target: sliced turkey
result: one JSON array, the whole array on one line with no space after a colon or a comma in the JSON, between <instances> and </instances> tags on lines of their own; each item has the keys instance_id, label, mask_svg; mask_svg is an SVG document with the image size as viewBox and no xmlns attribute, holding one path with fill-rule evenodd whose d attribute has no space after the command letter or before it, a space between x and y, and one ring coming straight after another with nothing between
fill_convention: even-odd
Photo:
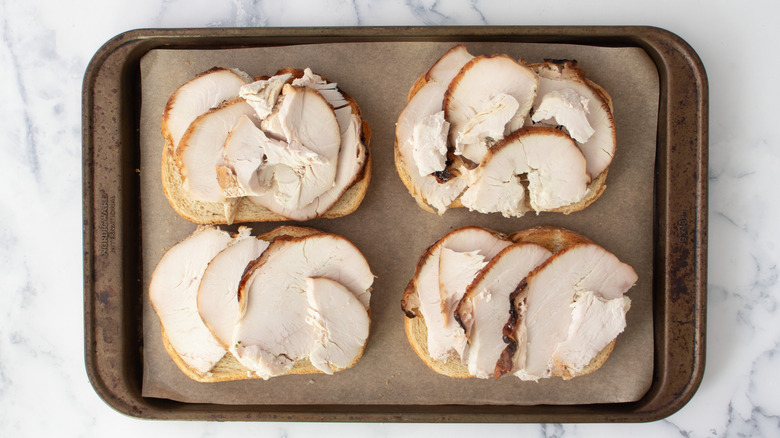
<instances>
[{"instance_id":1,"label":"sliced turkey","mask_svg":"<svg viewBox=\"0 0 780 438\"><path fill-rule=\"evenodd\" d=\"M217 68L216 67L200 74L176 90L169 99L163 114L162 127L163 136L173 145L173 151L175 152L182 137L189 126L197 117L227 100L236 97L239 93L240 88L249 82L248 74L235 69Z\"/></svg>"},{"instance_id":2,"label":"sliced turkey","mask_svg":"<svg viewBox=\"0 0 780 438\"><path fill-rule=\"evenodd\" d=\"M419 176L424 177L444 170L446 166L447 152L447 135L449 131L449 124L444 118L444 110L424 117L415 125L413 132L413 160L417 164Z\"/></svg>"},{"instance_id":3,"label":"sliced turkey","mask_svg":"<svg viewBox=\"0 0 780 438\"><path fill-rule=\"evenodd\" d=\"M441 251L439 259L439 289L441 301L441 310L444 316L443 325L445 329L458 324L455 315L455 310L466 292L467 288L482 269L488 262L479 250L460 252L444 247Z\"/></svg>"},{"instance_id":4,"label":"sliced turkey","mask_svg":"<svg viewBox=\"0 0 780 438\"><path fill-rule=\"evenodd\" d=\"M577 141L587 161L587 170L591 178L595 178L609 167L615 152L616 144L615 124L609 104L597 86L585 78L584 72L576 66L574 61L560 63L550 62L530 65L539 77L539 87L534 105L533 120L550 125L562 125ZM544 114L537 116L540 107ZM547 110L542 106L547 101Z\"/></svg>"},{"instance_id":5,"label":"sliced turkey","mask_svg":"<svg viewBox=\"0 0 780 438\"><path fill-rule=\"evenodd\" d=\"M341 284L326 277L319 277L306 279L306 295L308 303L308 315L306 321L314 330L314 341L309 356L310 361L315 368L327 374L331 374L337 370L346 368L353 363L365 346L369 333L370 318L367 310L354 294Z\"/></svg>"},{"instance_id":6,"label":"sliced turkey","mask_svg":"<svg viewBox=\"0 0 780 438\"><path fill-rule=\"evenodd\" d=\"M288 208L277 199L267 193L261 196L250 196L249 200L256 204L262 205L270 210L293 220L307 220L318 216L329 210L340 198L343 193L359 178L365 170L368 159L367 151L361 140L362 126L360 117L352 111L351 105L335 110L338 119L346 121L341 133L341 145L338 153L335 177L331 188L324 192L307 205L297 208Z\"/></svg>"},{"instance_id":7,"label":"sliced turkey","mask_svg":"<svg viewBox=\"0 0 780 438\"><path fill-rule=\"evenodd\" d=\"M345 98L338 88L337 83L329 82L313 72L310 68L305 68L302 75L292 81L292 85L297 86L306 87L315 90L320 93L323 97L335 110L347 106L349 102ZM344 126L341 119L339 119L339 125Z\"/></svg>"},{"instance_id":8,"label":"sliced turkey","mask_svg":"<svg viewBox=\"0 0 780 438\"><path fill-rule=\"evenodd\" d=\"M322 194L309 204L295 210L289 210L282 208L278 210L271 209L293 220L307 220L321 215L329 210L353 184L357 180L361 178L366 169L368 158L367 150L360 139L362 130L360 117L352 113L347 119L347 125L342 134L342 144L339 152L337 170L333 186ZM336 111L337 115L342 109Z\"/></svg>"},{"instance_id":9,"label":"sliced turkey","mask_svg":"<svg viewBox=\"0 0 780 438\"><path fill-rule=\"evenodd\" d=\"M322 233L299 238L283 237L275 239L246 273L239 288L239 300L240 316L233 334L230 350L242 364L260 377L267 378L283 374L289 370L297 360L308 358L315 349L326 348L325 357L330 357L332 346L322 347L320 329L311 324L308 291L310 278L324 277L339 283L353 294L364 309L368 308L370 297L370 288L374 278L365 259L352 243L336 235Z\"/></svg>"},{"instance_id":10,"label":"sliced turkey","mask_svg":"<svg viewBox=\"0 0 780 438\"><path fill-rule=\"evenodd\" d=\"M212 227L201 227L193 234L170 248L163 256L154 270L149 288L150 301L158 316L168 341L187 366L200 375L206 375L225 354L226 350L204 323L198 311L197 294L205 271L210 261L231 242L232 238L228 233Z\"/></svg>"},{"instance_id":11,"label":"sliced turkey","mask_svg":"<svg viewBox=\"0 0 780 438\"><path fill-rule=\"evenodd\" d=\"M263 120L271 114L276 104L283 87L293 77L289 73L274 76L270 78L256 81L242 86L239 91L239 95L243 98L254 108L259 119Z\"/></svg>"},{"instance_id":12,"label":"sliced turkey","mask_svg":"<svg viewBox=\"0 0 780 438\"><path fill-rule=\"evenodd\" d=\"M527 342L526 357L516 375L524 380L533 380L554 375L572 376L582 369L602 349L625 328L625 314L631 302L623 295L637 280L637 275L630 266L621 262L612 254L597 245L588 243L572 246L557 253L527 278L526 285L516 303L516 309L520 314L517 329L524 332Z\"/></svg>"},{"instance_id":13,"label":"sliced turkey","mask_svg":"<svg viewBox=\"0 0 780 438\"><path fill-rule=\"evenodd\" d=\"M225 196L231 198L262 194L272 189L274 170L274 165L269 162L269 157L265 152L275 150L285 150L287 146L284 142L267 137L264 132L256 126L249 116L242 115L227 137L222 152L225 166L217 165L217 175L219 184ZM313 158L317 158L316 153Z\"/></svg>"},{"instance_id":14,"label":"sliced turkey","mask_svg":"<svg viewBox=\"0 0 780 438\"><path fill-rule=\"evenodd\" d=\"M469 53L465 46L461 45L456 45L447 51L425 74L425 78L428 82L432 81L449 84L465 64L475 58Z\"/></svg>"},{"instance_id":15,"label":"sliced turkey","mask_svg":"<svg viewBox=\"0 0 780 438\"><path fill-rule=\"evenodd\" d=\"M307 206L294 210L282 210L277 212L293 220L306 220L321 215L331 208L352 185L356 181L361 178L366 169L368 158L367 149L363 142L363 126L357 105L342 94L337 88L337 84L328 82L320 76L313 73L310 68L305 68L302 77L293 80L293 85L303 86L317 90L333 108L340 128L341 136L341 143L338 158L336 174L333 187L325 192Z\"/></svg>"},{"instance_id":16,"label":"sliced turkey","mask_svg":"<svg viewBox=\"0 0 780 438\"><path fill-rule=\"evenodd\" d=\"M454 152L476 162L482 158L494 141L503 140L506 124L514 117L520 105L512 96L505 94L500 94L485 104L487 105L466 122L456 136ZM477 148L481 152L476 152Z\"/></svg>"},{"instance_id":17,"label":"sliced turkey","mask_svg":"<svg viewBox=\"0 0 780 438\"><path fill-rule=\"evenodd\" d=\"M305 220L326 214L354 184L359 183L354 196L349 196L333 215L344 215L355 209L363 198L370 175L368 149L364 142L369 138L368 125L362 121L359 108L353 99L338 89L337 84L329 82L310 71L287 68L270 77L264 76L253 82L246 73L216 67L175 91L163 118L162 129L168 145L163 152L163 183L170 202L180 214L191 221L207 223L218 222L231 223L240 210L240 221L253 219L264 221L274 217L267 210L294 220ZM204 204L221 203L225 218L217 217L219 206ZM246 203L239 209L241 199L247 197L259 207Z\"/></svg>"},{"instance_id":18,"label":"sliced turkey","mask_svg":"<svg viewBox=\"0 0 780 438\"><path fill-rule=\"evenodd\" d=\"M595 132L587 119L589 100L570 88L566 88L558 90L553 90L543 96L531 119L535 123L548 120L553 120L555 125L564 127L571 137L579 143L585 143Z\"/></svg>"},{"instance_id":19,"label":"sliced turkey","mask_svg":"<svg viewBox=\"0 0 780 438\"><path fill-rule=\"evenodd\" d=\"M428 331L428 350L431 357L436 360L445 360L451 357L461 358L464 354L467 340L463 329L455 318L454 309L464 294L468 285L488 261L512 243L502 236L477 227L466 227L448 234L429 249L418 265L416 274L407 287L402 304L407 315L422 314Z\"/></svg>"},{"instance_id":20,"label":"sliced turkey","mask_svg":"<svg viewBox=\"0 0 780 438\"><path fill-rule=\"evenodd\" d=\"M228 101L218 107L208 111L194 120L180 142L177 159L180 164L183 178L183 187L195 201L229 203L220 186L217 174L217 167L225 165L222 150L229 133L242 116L253 116L255 110L240 98L236 98Z\"/></svg>"},{"instance_id":21,"label":"sliced turkey","mask_svg":"<svg viewBox=\"0 0 780 438\"><path fill-rule=\"evenodd\" d=\"M499 141L507 134L522 126L536 96L537 78L532 70L505 55L476 57L463 66L450 83L444 98L445 117L450 124L450 141L455 147L455 153L477 164L482 160L492 142Z\"/></svg>"},{"instance_id":22,"label":"sliced turkey","mask_svg":"<svg viewBox=\"0 0 780 438\"><path fill-rule=\"evenodd\" d=\"M415 92L400 115L396 127L396 167L405 168L410 181L404 181L410 190L419 191L415 197L422 197L421 208L430 209L427 203L441 215L461 193L466 186L466 180L449 175L445 178L437 178L435 173L445 170L446 158L441 148L442 144L446 145L449 127L449 123L444 120L442 103L449 84L463 66L473 58L463 46L456 46L442 56L424 76L425 81Z\"/></svg>"},{"instance_id":23,"label":"sliced turkey","mask_svg":"<svg viewBox=\"0 0 780 438\"><path fill-rule=\"evenodd\" d=\"M479 378L497 377L501 375L498 362L507 346L504 340L504 328L510 316L511 304L510 297L529 273L553 254L540 245L529 243L516 243L506 248L494 257L469 287L457 310L457 314L466 331L469 341L469 348L465 361L468 365L469 373Z\"/></svg>"},{"instance_id":24,"label":"sliced turkey","mask_svg":"<svg viewBox=\"0 0 780 438\"><path fill-rule=\"evenodd\" d=\"M405 322L406 334L414 350L432 370L444 375L455 377L497 378L510 373L524 380L558 376L567 379L591 372L600 367L609 355L615 338L626 328L626 313L630 307L630 299L623 295L638 280L634 270L585 237L568 230L552 227L536 227L518 232L506 237L478 227L469 227L451 232L427 250L419 260L414 276L405 289L401 304L407 318ZM483 253L478 242L490 245L491 249ZM438 272L439 285L434 281ZM454 303L455 313L449 313ZM452 330L454 322L459 330Z\"/></svg>"},{"instance_id":25,"label":"sliced turkey","mask_svg":"<svg viewBox=\"0 0 780 438\"><path fill-rule=\"evenodd\" d=\"M242 227L236 239L226 248L217 254L209 263L203 275L197 294L197 308L204 323L226 349L230 346L236 321L239 315L238 290L240 281L249 263L258 258L270 243L250 235L250 229Z\"/></svg>"},{"instance_id":26,"label":"sliced turkey","mask_svg":"<svg viewBox=\"0 0 780 438\"><path fill-rule=\"evenodd\" d=\"M283 87L283 100L275 109L284 138L284 143L270 143L271 149L265 151L270 164L282 164L275 167L273 172L273 190L251 198L252 202L264 206L278 204L289 210L296 210L310 204L318 197L333 187L336 175L341 138L341 131L333 109L319 93L311 89L292 86L288 84ZM279 144L284 146L275 148Z\"/></svg>"},{"instance_id":27,"label":"sliced turkey","mask_svg":"<svg viewBox=\"0 0 780 438\"><path fill-rule=\"evenodd\" d=\"M420 176L420 168L421 164L416 161L414 150L435 150L437 145L429 144L415 144L415 137L420 140L425 139L438 143L446 142L446 133L440 131L438 127L427 121L441 111L441 100L446 90L446 84L433 81L423 86L412 98L402 112L396 126L397 158L397 164L405 168L411 181L408 186L415 191L419 191L419 196L441 215L466 187L466 180L462 178L453 178L441 183L434 175ZM433 131L425 134L427 130ZM415 136L415 130L419 133ZM422 205L425 209L429 207Z\"/></svg>"},{"instance_id":28,"label":"sliced turkey","mask_svg":"<svg viewBox=\"0 0 780 438\"><path fill-rule=\"evenodd\" d=\"M461 199L462 204L470 209L485 213L498 212L507 217L521 216L528 210L526 198L531 209L538 211L548 211L580 201L585 197L590 179L585 169L586 163L582 153L568 136L552 128L532 128L519 129L492 148L485 156L480 166L472 175L473 182L464 193Z\"/></svg>"},{"instance_id":29,"label":"sliced turkey","mask_svg":"<svg viewBox=\"0 0 780 438\"><path fill-rule=\"evenodd\" d=\"M626 328L626 316L632 301L626 296L612 299L604 299L592 291L580 292L576 293L572 305L572 319L565 341L558 345L553 353L552 359L556 372L566 379L576 376L588 365L595 356L611 343L614 338Z\"/></svg>"},{"instance_id":30,"label":"sliced turkey","mask_svg":"<svg viewBox=\"0 0 780 438\"><path fill-rule=\"evenodd\" d=\"M243 126L248 135L237 137L251 139L246 148L238 148L226 143L225 150L227 169L220 169L220 178L226 191L237 196L248 196L252 202L293 220L306 220L321 215L332 207L346 190L361 176L367 161L366 147L362 143L362 123L357 111L338 89L336 83L330 83L307 68L302 71L285 70L270 78L242 87L243 94L256 109L261 118L260 129ZM311 148L293 139L296 130L291 125L302 121L308 125L300 128L307 132L317 131L320 127L314 126L315 120L307 121L290 109L294 103L300 106L303 89L309 90L309 94L318 93L333 109L341 141L334 159L332 146ZM328 129L322 132L326 137L335 135L331 116L324 106L310 104L305 116L328 120ZM283 107L287 94L298 93ZM330 186L330 172L335 172ZM323 155L315 151L327 149ZM293 87L284 88L288 81ZM324 144L326 139L316 139ZM281 192L274 191L281 187ZM298 191L302 196L296 197Z\"/></svg>"}]
</instances>

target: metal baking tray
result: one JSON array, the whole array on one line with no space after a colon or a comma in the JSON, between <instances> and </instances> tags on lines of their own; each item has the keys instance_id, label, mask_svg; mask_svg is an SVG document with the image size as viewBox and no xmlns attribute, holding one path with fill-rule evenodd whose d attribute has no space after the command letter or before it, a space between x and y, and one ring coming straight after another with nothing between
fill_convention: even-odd
<instances>
[{"instance_id":1,"label":"metal baking tray","mask_svg":"<svg viewBox=\"0 0 780 438\"><path fill-rule=\"evenodd\" d=\"M649 422L673 414L688 402L698 387L703 374L705 350L707 223L707 157L708 85L703 65L691 47L676 35L662 29L647 27L505 27L434 27L291 28L136 30L116 36L97 52L86 70L83 87L83 206L85 356L88 377L99 396L117 411L134 417L160 419L220 420L429 422ZM213 49L346 42L400 42L405 41L523 42L642 48L659 69L660 89L654 188L653 247L653 299L654 369L651 388L636 402L568 405L445 405L385 404L233 405L179 402L142 396L142 280L139 164L140 58L153 49Z\"/></svg>"}]
</instances>

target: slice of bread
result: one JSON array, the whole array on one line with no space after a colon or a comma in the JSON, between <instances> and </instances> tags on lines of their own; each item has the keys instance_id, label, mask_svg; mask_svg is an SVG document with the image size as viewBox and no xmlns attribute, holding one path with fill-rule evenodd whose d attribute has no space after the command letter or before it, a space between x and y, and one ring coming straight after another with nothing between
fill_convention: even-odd
<instances>
[{"instance_id":1,"label":"slice of bread","mask_svg":"<svg viewBox=\"0 0 780 438\"><path fill-rule=\"evenodd\" d=\"M165 124L162 129L165 142L163 147L161 165L161 174L163 190L173 209L186 220L199 224L208 225L239 223L285 221L291 219L261 206L256 205L246 198L235 198L236 206L232 220L226 217L225 204L218 202L204 202L195 200L184 190L182 171L183 166L174 149L174 145L165 133ZM351 184L341 194L338 200L330 209L315 217L336 218L352 213L358 208L366 194L371 178L371 159L369 146L371 134L370 126L362 117L360 109L354 98L341 90L339 90L350 105L353 114L357 115L361 120L359 137L366 156L362 167L355 176ZM282 69L276 74L291 73L295 77L303 76L303 70L295 69Z\"/></svg>"},{"instance_id":2,"label":"slice of bread","mask_svg":"<svg viewBox=\"0 0 780 438\"><path fill-rule=\"evenodd\" d=\"M415 318L405 317L404 324L406 335L414 351L424 362L429 368L438 373L447 376L457 378L477 378L469 373L467 365L460 361L457 357L453 357L445 361L432 359L428 350L428 332L424 317L419 313Z\"/></svg>"},{"instance_id":3,"label":"slice of bread","mask_svg":"<svg viewBox=\"0 0 780 438\"><path fill-rule=\"evenodd\" d=\"M414 285L411 280L405 292L402 307L406 314L405 321L405 330L409 343L415 352L431 370L446 376L456 378L477 378L469 373L467 365L462 362L456 356L444 361L431 358L427 345L428 332L424 317L416 308L419 302ZM574 245L592 242L588 239L577 233L563 228L540 226L510 234L507 238L514 242L530 242L543 246L554 254ZM553 373L554 376L566 379L591 373L595 371L602 366L612 352L616 339L615 339L599 352L581 372L574 374ZM428 256L427 251L422 257Z\"/></svg>"},{"instance_id":4,"label":"slice of bread","mask_svg":"<svg viewBox=\"0 0 780 438\"><path fill-rule=\"evenodd\" d=\"M175 350L169 342L163 327L161 330L163 346L180 370L190 378L199 382L218 382L261 378L242 365L230 352L226 352L222 358L212 369L209 373L202 375L188 366ZM257 237L270 242L279 237L302 237L322 233L321 231L312 228L296 226L282 226ZM284 375L303 374L323 374L323 372L312 365L308 358L297 361ZM361 359L365 346L350 365L344 368L332 368L333 373L353 366Z\"/></svg>"},{"instance_id":5,"label":"slice of bread","mask_svg":"<svg viewBox=\"0 0 780 438\"><path fill-rule=\"evenodd\" d=\"M587 187L585 196L580 200L574 203L545 211L567 214L583 210L597 200L604 192L606 188L606 180L609 168L607 167L604 171L593 177ZM394 147L395 166L399 176L409 192L414 198L420 207L426 211L436 214L436 211L423 196L422 190L417 186L408 169L408 165L400 152L400 146L396 135ZM608 107L611 114L613 112L612 99L604 88L585 77L585 72L576 67L576 62L561 60L559 61L549 61L545 63L528 65L533 69L538 69L545 65L557 62L566 63L567 67L578 72L581 76L583 82L593 89L597 96L601 98ZM430 69L415 80L408 93L407 102L411 101L418 91L430 81ZM452 202L448 208L464 208L459 196ZM454 162L461 159L450 152L447 157ZM531 211L530 197L526 195L525 204L526 208ZM534 129L533 125L524 129Z\"/></svg>"}]
</instances>

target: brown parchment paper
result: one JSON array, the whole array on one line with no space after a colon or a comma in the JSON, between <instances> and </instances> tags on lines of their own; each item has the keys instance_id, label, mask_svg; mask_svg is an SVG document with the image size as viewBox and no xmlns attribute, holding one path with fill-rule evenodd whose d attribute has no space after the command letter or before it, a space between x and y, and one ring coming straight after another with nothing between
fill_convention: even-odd
<instances>
[{"instance_id":1,"label":"brown parchment paper","mask_svg":"<svg viewBox=\"0 0 780 438\"><path fill-rule=\"evenodd\" d=\"M653 185L659 89L657 69L645 52L637 48L609 48L558 44L467 43L468 50L474 55L502 53L534 63L550 57L576 59L591 79L605 88L613 98L618 144L604 195L587 209L567 216L551 213L508 219L498 214L485 215L463 209L450 210L441 217L419 209L394 170L393 155L395 121L405 105L410 85L455 43L399 42L395 43L348 43L219 50L152 50L141 61L142 101L140 134L143 279L143 396L194 402L226 404L567 404L624 402L639 400L650 387L653 370L653 333L651 308ZM160 181L160 164L163 142L160 132L161 113L171 92L196 74L214 66L237 67L253 75L271 75L283 67L309 68L335 82L355 98L372 129L370 149L374 175L365 200L356 212L340 219L316 219L303 224L347 237L363 252L376 276L371 302L372 327L364 357L352 368L333 375L306 375L217 383L197 383L181 373L162 347L159 321L148 301L148 287L152 272L165 251L197 227L178 216L165 198ZM422 252L447 232L466 225L489 227L507 233L538 225L562 226L582 233L634 267L640 281L627 293L633 301L625 332L621 334L607 363L595 373L566 381L556 378L533 383L508 376L499 380L453 379L433 373L413 352L405 337L400 298ZM271 230L281 223L253 223L254 235Z\"/></svg>"}]
</instances>

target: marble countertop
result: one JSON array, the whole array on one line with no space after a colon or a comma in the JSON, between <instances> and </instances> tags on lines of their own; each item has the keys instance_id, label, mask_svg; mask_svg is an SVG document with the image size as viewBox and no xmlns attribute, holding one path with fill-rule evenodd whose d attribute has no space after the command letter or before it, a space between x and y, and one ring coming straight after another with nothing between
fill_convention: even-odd
<instances>
[{"instance_id":1,"label":"marble countertop","mask_svg":"<svg viewBox=\"0 0 780 438\"><path fill-rule=\"evenodd\" d=\"M780 81L776 80L779 2L762 1L746 3L721 1L661 0L640 4L612 1L538 3L473 0L444 1L416 0L397 2L332 0L327 2L234 0L225 2L170 0L102 1L0 0L0 258L0 313L0 436L221 436L229 433L268 436L423 436L427 438L482 435L565 436L779 436L780 430L780 324L778 276L780 204L774 188L774 175L780 167L780 135L777 128L778 109L772 105L780 94ZM697 51L707 70L710 90L709 247L706 371L699 390L686 406L666 419L647 424L484 424L460 425L155 422L126 417L107 406L91 388L84 367L82 279L81 86L86 66L97 49L115 34L137 28L280 26L464 25L578 25L582 24L649 25L665 28L681 36Z\"/></svg>"}]
</instances>

